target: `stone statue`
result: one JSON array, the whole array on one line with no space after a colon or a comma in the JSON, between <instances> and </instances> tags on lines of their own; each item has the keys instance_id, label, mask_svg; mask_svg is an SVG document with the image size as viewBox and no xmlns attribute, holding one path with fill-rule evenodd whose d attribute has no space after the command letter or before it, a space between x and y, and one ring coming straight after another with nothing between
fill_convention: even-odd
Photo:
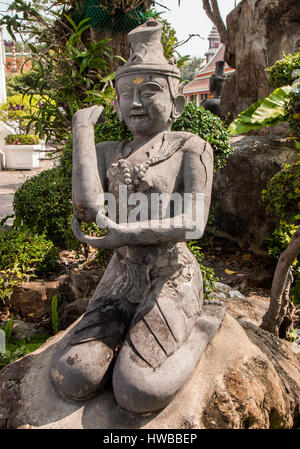
<instances>
[{"instance_id":1,"label":"stone statue","mask_svg":"<svg viewBox=\"0 0 300 449\"><path fill-rule=\"evenodd\" d=\"M206 347L221 324L225 310L224 303L216 301L203 301L202 276L196 260L183 242L203 233L209 212L213 169L213 154L210 145L197 136L184 132L170 132L172 123L183 113L185 102L180 83L180 73L174 63L170 63L164 58L161 39L162 25L151 19L128 34L132 52L129 59L116 73L116 107L120 119L125 121L134 136L132 141L114 142L102 142L95 147L93 128L103 108L95 106L76 112L73 122L73 177L72 181L74 214L72 225L75 236L81 241L97 248L114 248L114 254L82 318L69 330L67 342L54 353L51 371L53 380L59 392L65 399L83 401L99 393L111 380L116 401L122 408L137 413L153 412L166 406L190 377ZM93 237L84 235L80 228L80 220L90 223L94 222L109 231L105 237ZM114 197L117 212L114 220L104 213L103 192L109 192ZM161 205L155 209L152 199L161 195L178 199L168 204L169 216ZM127 214L135 213L130 195L145 205L139 209L140 215L136 220L128 219ZM179 210L178 205L183 197L187 197L193 214L188 214ZM125 189L129 199L127 204L119 197ZM200 215L195 214L196 205L201 204Z\"/></svg>"},{"instance_id":2,"label":"stone statue","mask_svg":"<svg viewBox=\"0 0 300 449\"><path fill-rule=\"evenodd\" d=\"M205 100L203 104L204 109L208 110L214 114L220 116L220 106L221 98L226 78L224 75L224 71L225 61L217 61L216 63L215 74L210 77L210 83L209 87L210 91L214 96L214 98Z\"/></svg>"}]
</instances>

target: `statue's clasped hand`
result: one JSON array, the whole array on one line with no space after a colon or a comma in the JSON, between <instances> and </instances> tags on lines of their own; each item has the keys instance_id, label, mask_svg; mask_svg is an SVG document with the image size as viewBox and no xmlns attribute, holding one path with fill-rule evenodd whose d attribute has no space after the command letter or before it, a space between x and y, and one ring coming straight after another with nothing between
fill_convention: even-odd
<instances>
[{"instance_id":1,"label":"statue's clasped hand","mask_svg":"<svg viewBox=\"0 0 300 449\"><path fill-rule=\"evenodd\" d=\"M118 224L113 221L99 211L96 218L96 222L100 229L107 229L108 231L107 235L103 237L94 237L84 234L80 227L81 223L81 219L77 216L73 215L71 223L74 235L78 240L95 248L112 249L117 248L124 245L122 237L126 234L126 227Z\"/></svg>"}]
</instances>

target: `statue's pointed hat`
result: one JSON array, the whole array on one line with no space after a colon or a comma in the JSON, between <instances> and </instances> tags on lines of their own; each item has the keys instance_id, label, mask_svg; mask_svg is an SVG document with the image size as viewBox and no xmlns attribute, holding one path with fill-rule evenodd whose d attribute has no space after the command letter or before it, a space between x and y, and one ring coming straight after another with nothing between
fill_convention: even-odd
<instances>
[{"instance_id":1,"label":"statue's pointed hat","mask_svg":"<svg viewBox=\"0 0 300 449\"><path fill-rule=\"evenodd\" d=\"M161 42L162 28L162 24L152 19L149 19L143 24L135 28L127 35L130 43L130 56L127 62L116 71L116 79L117 79L125 75L144 72L145 73L153 73L153 72L167 76L171 76L180 79L180 72L175 63L167 61L163 53L163 47Z\"/></svg>"}]
</instances>

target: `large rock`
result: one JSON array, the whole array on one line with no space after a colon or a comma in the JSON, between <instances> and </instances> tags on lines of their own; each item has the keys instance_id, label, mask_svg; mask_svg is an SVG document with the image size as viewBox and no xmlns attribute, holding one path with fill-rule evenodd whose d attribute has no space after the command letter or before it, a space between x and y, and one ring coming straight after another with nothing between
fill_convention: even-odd
<instances>
[{"instance_id":1,"label":"large rock","mask_svg":"<svg viewBox=\"0 0 300 449\"><path fill-rule=\"evenodd\" d=\"M273 231L278 222L266 213L266 205L261 198L262 190L266 188L268 181L287 163L294 163L297 159L297 151L293 143L279 138L252 136L241 136L233 139L232 144L234 150L227 162L225 168L215 175L213 186L212 204L217 206L215 214L215 223L220 235L236 242L244 249L260 254L266 251L265 240Z\"/></svg>"},{"instance_id":2,"label":"large rock","mask_svg":"<svg viewBox=\"0 0 300 449\"><path fill-rule=\"evenodd\" d=\"M59 280L54 281L32 281L26 282L20 286L15 288L10 300L10 305L14 306L22 317L29 317L35 320L38 320L51 313L51 304L53 297L59 293Z\"/></svg>"},{"instance_id":3,"label":"large rock","mask_svg":"<svg viewBox=\"0 0 300 449\"><path fill-rule=\"evenodd\" d=\"M235 68L235 73L228 76L223 92L221 103L221 112L224 117L229 113L235 117L238 113L247 108L254 102L265 97L273 90L268 80L268 73L264 70L283 57L283 52L292 53L297 52L300 45L300 13L299 0L243 0L227 17L228 41L225 57L230 66Z\"/></svg>"},{"instance_id":4,"label":"large rock","mask_svg":"<svg viewBox=\"0 0 300 449\"><path fill-rule=\"evenodd\" d=\"M50 339L38 350L5 368L0 374L0 422L4 428L36 428L67 429L72 428L117 429L144 428L148 429L239 428L291 428L299 425L300 378L299 367L300 356L292 351L291 343L283 341L260 329L255 319L261 316L261 309L249 320L243 312L239 312L239 322L226 313L223 324L209 345L191 378L171 403L161 412L139 416L127 412L118 407L110 388L96 397L81 403L65 401L57 394L50 378L50 359L59 341L63 339L67 331L61 333ZM241 297L236 304L240 310Z\"/></svg>"}]
</instances>

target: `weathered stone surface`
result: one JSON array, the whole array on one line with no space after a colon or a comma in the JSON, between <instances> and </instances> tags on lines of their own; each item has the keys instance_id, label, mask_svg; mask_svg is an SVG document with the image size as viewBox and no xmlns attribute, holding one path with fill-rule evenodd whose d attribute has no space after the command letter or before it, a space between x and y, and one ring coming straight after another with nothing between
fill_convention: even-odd
<instances>
[{"instance_id":1,"label":"weathered stone surface","mask_svg":"<svg viewBox=\"0 0 300 449\"><path fill-rule=\"evenodd\" d=\"M164 410L151 414L137 416L125 411L117 406L110 387L96 397L81 403L65 401L57 394L50 377L50 359L59 341L63 339L66 332L61 332L47 341L45 345L33 353L6 367L0 374L0 421L5 428L90 428L99 429L160 428L165 429L182 428L289 428L299 425L300 376L299 369L300 356L292 352L290 343L280 340L257 327L263 313L263 307L258 303L253 305L251 300L236 298L230 304L232 314L239 315L239 323L231 315L226 314L223 324L207 348L191 378L174 399Z\"/></svg>"},{"instance_id":2,"label":"weathered stone surface","mask_svg":"<svg viewBox=\"0 0 300 449\"><path fill-rule=\"evenodd\" d=\"M68 275L64 275L60 276L59 281L59 288L60 292L64 295L68 302L72 302L78 300L82 298L90 298L94 292L96 287L100 281L104 271L105 270L99 267L95 269L76 271L72 272Z\"/></svg>"},{"instance_id":3,"label":"weathered stone surface","mask_svg":"<svg viewBox=\"0 0 300 449\"><path fill-rule=\"evenodd\" d=\"M243 0L227 17L228 38L229 42L225 57L230 66L236 69L235 73L227 77L221 101L221 112L224 117L229 113L235 116L254 102L267 96L273 90L268 80L268 73L264 70L283 57L283 52L294 53L300 45L300 9L298 0L279 0L275 1L265 0Z\"/></svg>"},{"instance_id":4,"label":"weathered stone surface","mask_svg":"<svg viewBox=\"0 0 300 449\"><path fill-rule=\"evenodd\" d=\"M278 138L251 136L241 136L233 139L232 144L234 151L229 158L224 169L215 175L213 186L213 204L218 205L215 215L215 223L220 235L236 242L244 249L259 254L266 251L265 238L271 234L277 224L273 218L266 214L266 206L261 197L262 190L266 188L268 182L274 174L280 170L284 164L296 162L297 152L293 144L283 139Z\"/></svg>"},{"instance_id":5,"label":"weathered stone surface","mask_svg":"<svg viewBox=\"0 0 300 449\"><path fill-rule=\"evenodd\" d=\"M53 296L58 294L59 280L53 281L33 281L27 282L16 288L13 293L10 300L10 304L16 307L21 317L29 316L34 319L37 320L41 318L45 315L50 314L51 310L51 303Z\"/></svg>"}]
</instances>

